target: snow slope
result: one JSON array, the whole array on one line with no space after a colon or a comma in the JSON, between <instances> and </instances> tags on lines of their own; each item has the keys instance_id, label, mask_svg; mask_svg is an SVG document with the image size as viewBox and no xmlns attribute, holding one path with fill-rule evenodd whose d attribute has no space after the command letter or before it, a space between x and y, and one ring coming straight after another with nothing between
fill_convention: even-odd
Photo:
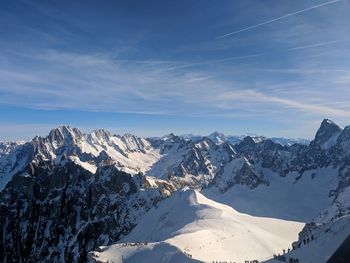
<instances>
[{"instance_id":1,"label":"snow slope","mask_svg":"<svg viewBox=\"0 0 350 263\"><path fill-rule=\"evenodd\" d=\"M333 254L350 233L350 216L345 216L334 221L330 222L319 227L313 232L314 239L305 244L302 243L300 248L293 250L285 255L288 263L289 258L299 259L299 262L306 263L325 263ZM275 260L269 260L265 263L278 263L281 261Z\"/></svg>"},{"instance_id":2,"label":"snow slope","mask_svg":"<svg viewBox=\"0 0 350 263\"><path fill-rule=\"evenodd\" d=\"M333 197L329 196L329 192L337 187L339 181L337 170L331 167L307 171L300 177L299 173L291 172L285 178L267 169L258 168L262 171L270 185L261 185L254 189L250 189L244 186L236 185L224 192L220 191L220 184L223 184L228 177L232 176L233 172L227 168L231 167L228 164L222 177L219 184L203 190L203 194L216 201L231 206L241 212L256 216L264 216L290 220L307 222L316 217L320 211L329 207L332 203Z\"/></svg>"},{"instance_id":3,"label":"snow slope","mask_svg":"<svg viewBox=\"0 0 350 263\"><path fill-rule=\"evenodd\" d=\"M176 247L166 242L157 242L153 243L127 243L119 244L112 246L112 248L105 247L101 247L101 251L104 253L96 253L90 254L91 262L98 260L103 262L124 263L148 263L152 262L173 263L188 263L201 262L187 256Z\"/></svg>"},{"instance_id":4,"label":"snow slope","mask_svg":"<svg viewBox=\"0 0 350 263\"><path fill-rule=\"evenodd\" d=\"M120 258L129 259L125 262L141 262L133 259L146 251L158 246L166 248L164 257L168 257L173 252L173 247L189 255L194 259L211 263L214 260L242 262L255 259L261 260L269 258L275 253L291 245L293 241L297 240L298 234L303 227L303 223L270 218L256 217L240 213L230 207L213 201L194 190L186 189L176 192L166 200L162 201L157 208L152 208L130 234L119 243L108 247L101 248L101 252L91 252L91 256L100 261L105 262L109 261L120 262ZM140 242L139 246L125 248L122 243L133 243ZM156 253L150 253L149 262L157 262ZM148 241L147 245L142 244Z\"/></svg>"}]
</instances>

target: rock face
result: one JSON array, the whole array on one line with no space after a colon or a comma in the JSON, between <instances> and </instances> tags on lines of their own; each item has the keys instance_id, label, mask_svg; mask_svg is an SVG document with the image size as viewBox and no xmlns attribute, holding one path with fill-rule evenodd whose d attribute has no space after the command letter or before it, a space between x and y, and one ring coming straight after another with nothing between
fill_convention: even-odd
<instances>
[{"instance_id":1,"label":"rock face","mask_svg":"<svg viewBox=\"0 0 350 263\"><path fill-rule=\"evenodd\" d=\"M264 177L262 174L260 174L248 160L247 158L243 157L241 158L237 158L233 160L227 165L217 174L212 182L211 181L210 187L217 187L220 191L224 193L235 185L239 185L247 187L253 189L263 184L267 185L268 181Z\"/></svg>"},{"instance_id":2,"label":"rock face","mask_svg":"<svg viewBox=\"0 0 350 263\"><path fill-rule=\"evenodd\" d=\"M43 161L48 161L58 163L67 158L78 164L94 174L100 165L113 164L120 170L130 173L137 173L146 171L155 162L159 159L159 150L152 147L149 141L139 137L128 134L121 136L112 136L108 131L102 130L97 130L89 134L83 134L78 129L67 126L61 126L52 130L47 137L36 137L32 140L15 148L2 156L0 154L0 190L3 189L15 173L21 170L32 161L36 163Z\"/></svg>"},{"instance_id":3,"label":"rock face","mask_svg":"<svg viewBox=\"0 0 350 263\"><path fill-rule=\"evenodd\" d=\"M217 143L207 137L187 139L171 134L161 138L144 139L130 134L114 135L105 130L97 130L87 135L74 128L62 126L52 130L47 137L37 137L26 143L0 144L0 211L1 217L0 262L39 262L49 258L56 262L85 262L87 252L100 246L110 244L127 235L145 213L158 202L176 190L186 186L197 189L218 189L220 193L224 194L238 186L249 191L264 188L269 189L271 177L267 175L272 173L295 184L307 174L317 175L320 169L331 168L338 183L329 193L333 205L321 212L319 221L328 221L350 213L350 127L342 129L326 118L322 123L310 145L295 144L291 145L282 145L269 139L248 136L234 144L223 140L222 134L216 133L212 137L221 138ZM296 180L289 180L294 175Z\"/></svg>"},{"instance_id":4,"label":"rock face","mask_svg":"<svg viewBox=\"0 0 350 263\"><path fill-rule=\"evenodd\" d=\"M337 138L342 131L342 129L330 120L325 118L322 122L320 127L316 134L315 139L311 142L311 146L318 147L330 147L334 145L337 139Z\"/></svg>"},{"instance_id":5,"label":"rock face","mask_svg":"<svg viewBox=\"0 0 350 263\"><path fill-rule=\"evenodd\" d=\"M52 262L86 262L87 252L101 245L106 245L121 238L130 232L144 213L164 197L159 188L143 188L142 179L137 180L127 173L118 170L113 166L101 167L93 174L70 161L54 166L47 162L36 164L30 163L23 172L16 173L0 196L1 231L0 248L0 257L2 262L44 262L47 258Z\"/></svg>"}]
</instances>

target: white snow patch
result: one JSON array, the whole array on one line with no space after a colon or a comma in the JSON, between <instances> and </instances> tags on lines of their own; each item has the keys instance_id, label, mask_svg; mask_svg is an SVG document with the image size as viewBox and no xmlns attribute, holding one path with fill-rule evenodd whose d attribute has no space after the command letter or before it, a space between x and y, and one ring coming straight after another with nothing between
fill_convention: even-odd
<instances>
[{"instance_id":1,"label":"white snow patch","mask_svg":"<svg viewBox=\"0 0 350 263\"><path fill-rule=\"evenodd\" d=\"M328 149L335 145L339 136L342 133L340 132L333 134L322 146L323 149Z\"/></svg>"},{"instance_id":2,"label":"white snow patch","mask_svg":"<svg viewBox=\"0 0 350 263\"><path fill-rule=\"evenodd\" d=\"M70 159L74 162L82 167L87 170L94 174L95 173L97 169L96 165L92 164L88 162L83 162L78 158L80 157L74 156L70 156Z\"/></svg>"}]
</instances>

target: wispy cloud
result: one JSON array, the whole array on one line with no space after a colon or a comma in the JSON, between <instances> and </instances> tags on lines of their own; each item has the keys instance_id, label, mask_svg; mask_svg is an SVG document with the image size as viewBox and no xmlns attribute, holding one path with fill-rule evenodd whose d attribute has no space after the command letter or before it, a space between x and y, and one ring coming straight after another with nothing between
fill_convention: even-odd
<instances>
[{"instance_id":1,"label":"wispy cloud","mask_svg":"<svg viewBox=\"0 0 350 263\"><path fill-rule=\"evenodd\" d=\"M295 109L311 114L320 114L328 116L346 117L350 117L350 110L344 110L320 104L315 104L294 100L287 98L282 98L265 94L252 90L247 90L243 91L236 92L238 91L224 93L218 95L218 100L229 100L231 101L236 99L241 100L251 101L261 103L273 103L281 105L286 107Z\"/></svg>"},{"instance_id":2,"label":"wispy cloud","mask_svg":"<svg viewBox=\"0 0 350 263\"><path fill-rule=\"evenodd\" d=\"M277 50L270 52L263 52L251 54L240 56L234 56L215 60L198 62L185 64L181 65L172 66L163 68L157 71L158 72L170 71L187 68L206 65L211 65L230 61L239 60L249 59L258 57L271 55L278 54L282 54L288 52L297 51L299 50L310 49L327 46L346 41L348 40L346 37L345 39L341 39L329 41L315 43L307 45L303 45L289 48L285 49Z\"/></svg>"},{"instance_id":3,"label":"wispy cloud","mask_svg":"<svg viewBox=\"0 0 350 263\"><path fill-rule=\"evenodd\" d=\"M220 80L215 77L217 73L198 70L176 70L162 71L163 63L133 63L111 59L108 54L81 54L51 50L23 54L36 60L38 66L18 70L0 69L1 93L0 104L25 105L31 107L45 109L76 109L94 111L103 111L159 115L173 115L201 116L214 114L224 116L234 116L248 114L259 115L274 112L279 108L287 108L305 112L319 116L320 113L336 116L349 117L349 110L342 108L338 108L331 105L324 105L325 99L320 92L320 102L312 103L303 101L304 97L313 97L313 89L308 89L304 87L309 84L304 81L295 83L287 82L273 84L267 81L256 82L255 89L247 88L247 85L235 80ZM328 45L336 41L288 49L291 51ZM343 71L335 72L341 76L335 76L333 80L343 83L348 80ZM318 87L319 83L313 82L314 87ZM307 70L297 74L306 74ZM269 108L262 104L269 103ZM341 98L335 98L335 103ZM250 109L256 108L255 113ZM289 98L297 96L295 100ZM274 95L266 92L274 92Z\"/></svg>"},{"instance_id":4,"label":"wispy cloud","mask_svg":"<svg viewBox=\"0 0 350 263\"><path fill-rule=\"evenodd\" d=\"M344 1L342 0L334 0L326 2L316 5L306 8L293 12L286 14L282 16L253 25L239 30L224 34L217 37L215 38L218 39L219 39L238 34L242 32L254 29L265 25L270 24L277 21L291 17L302 13L306 12L325 6L337 3L337 2Z\"/></svg>"}]
</instances>

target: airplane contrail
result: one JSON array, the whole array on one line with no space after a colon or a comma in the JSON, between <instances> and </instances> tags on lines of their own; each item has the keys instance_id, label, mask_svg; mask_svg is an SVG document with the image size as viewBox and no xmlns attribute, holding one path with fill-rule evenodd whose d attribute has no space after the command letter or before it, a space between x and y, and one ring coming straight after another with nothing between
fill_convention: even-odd
<instances>
[{"instance_id":1,"label":"airplane contrail","mask_svg":"<svg viewBox=\"0 0 350 263\"><path fill-rule=\"evenodd\" d=\"M159 72L168 71L185 68L204 65L209 65L213 64L227 61L232 60L236 60L248 58L256 57L268 54L268 52L261 52L263 53L258 53L247 55L230 57L226 58L209 61L196 62L194 63L180 65L166 68L161 69L156 72Z\"/></svg>"},{"instance_id":2,"label":"airplane contrail","mask_svg":"<svg viewBox=\"0 0 350 263\"><path fill-rule=\"evenodd\" d=\"M301 46L291 48L283 50L280 52L285 52L297 50L306 49L310 48L326 46L332 44L337 43L345 40L334 40L332 41L324 42L313 44ZM280 51L276 51L277 53Z\"/></svg>"},{"instance_id":3,"label":"airplane contrail","mask_svg":"<svg viewBox=\"0 0 350 263\"><path fill-rule=\"evenodd\" d=\"M254 25L235 31L216 37L216 39L219 39L234 35L242 32L246 31L263 26L264 25L272 23L276 21L284 19L301 13L305 12L324 6L336 3L344 0L334 0L326 2L313 6L300 10L287 14L277 18L273 19Z\"/></svg>"},{"instance_id":4,"label":"airplane contrail","mask_svg":"<svg viewBox=\"0 0 350 263\"><path fill-rule=\"evenodd\" d=\"M198 66L215 64L228 61L234 60L238 60L257 57L274 54L276 54L307 49L321 47L326 46L344 41L349 40L347 39L339 39L341 40L336 40L306 45L293 47L270 52L264 52L256 53L248 55L236 56L219 59L210 61L205 61L186 64L170 67L161 69L157 71L158 73L166 71L170 71L180 69Z\"/></svg>"}]
</instances>

